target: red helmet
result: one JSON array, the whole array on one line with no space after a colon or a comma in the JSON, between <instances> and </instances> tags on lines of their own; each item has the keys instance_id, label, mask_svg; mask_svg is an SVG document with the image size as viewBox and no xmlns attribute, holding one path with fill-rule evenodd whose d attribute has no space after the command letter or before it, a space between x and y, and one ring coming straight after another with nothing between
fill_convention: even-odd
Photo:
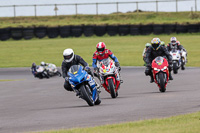
<instances>
[{"instance_id":1,"label":"red helmet","mask_svg":"<svg viewBox=\"0 0 200 133\"><path fill-rule=\"evenodd\" d=\"M96 47L99 54L99 55L103 55L105 52L106 46L104 42L99 42Z\"/></svg>"}]
</instances>

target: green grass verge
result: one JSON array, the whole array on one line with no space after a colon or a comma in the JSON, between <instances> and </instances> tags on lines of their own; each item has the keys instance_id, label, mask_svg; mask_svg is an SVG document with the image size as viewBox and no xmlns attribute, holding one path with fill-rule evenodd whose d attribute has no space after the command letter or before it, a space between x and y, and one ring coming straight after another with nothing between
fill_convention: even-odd
<instances>
[{"instance_id":1,"label":"green grass verge","mask_svg":"<svg viewBox=\"0 0 200 133\"><path fill-rule=\"evenodd\" d=\"M0 79L0 82L10 81L14 81L13 80L7 79Z\"/></svg>"},{"instance_id":2,"label":"green grass verge","mask_svg":"<svg viewBox=\"0 0 200 133\"><path fill-rule=\"evenodd\" d=\"M165 42L169 42L171 36L176 36L187 50L188 52L188 59L189 61L187 65L188 66L200 67L200 34L175 34L173 35L159 35L137 36L117 36L109 37L111 36L98 37L94 37L86 38L88 37L72 38L66 38L46 39L48 38L43 39L21 40L17 41L11 40L3 42L0 42L0 67L30 67L33 61L38 64L42 61L53 63L60 67L63 59L62 53L64 49L68 48L72 48L75 52L75 54L82 56L85 61L89 63L90 67L92 64L92 58L93 54L96 49L96 44L101 41L105 42L108 49L109 49L116 55L120 62L122 66L142 66L143 64L142 53L146 43L151 41L153 37L158 37Z\"/></svg>"},{"instance_id":3,"label":"green grass verge","mask_svg":"<svg viewBox=\"0 0 200 133\"><path fill-rule=\"evenodd\" d=\"M77 128L64 130L50 131L45 131L39 133L198 133L200 130L200 112L196 112L198 113L187 114L185 115L175 116L167 118L158 119L146 120L135 122L130 122L126 123L109 125L93 127L89 128Z\"/></svg>"},{"instance_id":4,"label":"green grass verge","mask_svg":"<svg viewBox=\"0 0 200 133\"><path fill-rule=\"evenodd\" d=\"M55 16L33 17L18 17L14 18L14 17L10 18L6 17L1 17L0 20L0 28L5 27L17 27L21 26L25 27L32 26L42 26L40 25L47 26L56 26L61 25L59 26L66 25L79 25L83 24L87 25L92 24L92 25L113 24L141 24L139 23L145 24L154 23L158 24L167 23L177 23L181 24L192 23L196 23L200 22L200 12L157 12L159 13L153 12L141 12L139 13L133 12L131 13L121 13L117 14L101 15L75 15L59 16Z\"/></svg>"}]
</instances>

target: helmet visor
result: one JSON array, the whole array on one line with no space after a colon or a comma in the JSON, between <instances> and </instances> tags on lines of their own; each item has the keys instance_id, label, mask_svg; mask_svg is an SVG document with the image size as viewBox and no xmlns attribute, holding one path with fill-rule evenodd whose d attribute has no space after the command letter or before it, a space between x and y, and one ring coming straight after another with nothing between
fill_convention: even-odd
<instances>
[{"instance_id":1,"label":"helmet visor","mask_svg":"<svg viewBox=\"0 0 200 133\"><path fill-rule=\"evenodd\" d=\"M160 45L158 44L152 44L152 46L154 49L158 49L156 48Z\"/></svg>"},{"instance_id":2,"label":"helmet visor","mask_svg":"<svg viewBox=\"0 0 200 133\"><path fill-rule=\"evenodd\" d=\"M171 41L171 42L174 46L176 43L176 41Z\"/></svg>"},{"instance_id":3,"label":"helmet visor","mask_svg":"<svg viewBox=\"0 0 200 133\"><path fill-rule=\"evenodd\" d=\"M106 49L104 48L97 48L98 53L99 52L102 52Z\"/></svg>"},{"instance_id":4,"label":"helmet visor","mask_svg":"<svg viewBox=\"0 0 200 133\"><path fill-rule=\"evenodd\" d=\"M67 60L71 59L73 55L73 52L72 54L64 56L64 59Z\"/></svg>"}]
</instances>

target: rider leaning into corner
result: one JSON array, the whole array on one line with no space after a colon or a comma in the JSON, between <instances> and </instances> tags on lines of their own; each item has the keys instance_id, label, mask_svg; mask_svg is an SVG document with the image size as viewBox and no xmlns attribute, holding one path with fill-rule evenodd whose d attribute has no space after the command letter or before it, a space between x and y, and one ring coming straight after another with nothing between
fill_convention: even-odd
<instances>
[{"instance_id":1,"label":"rider leaning into corner","mask_svg":"<svg viewBox=\"0 0 200 133\"><path fill-rule=\"evenodd\" d=\"M116 56L114 56L114 54L110 51L112 50L106 49L106 46L104 42L100 42L96 45L96 49L98 49L94 52L93 57L93 61L92 65L94 69L94 72L97 73L99 72L99 70L97 66L98 61L102 61L101 60L109 58L109 57L113 60L114 60L116 68L117 66L119 71L121 70L120 64ZM118 72L117 74L117 78L116 80L120 81L120 77ZM102 76L100 79L101 80L101 84L104 84L104 80Z\"/></svg>"},{"instance_id":2,"label":"rider leaning into corner","mask_svg":"<svg viewBox=\"0 0 200 133\"><path fill-rule=\"evenodd\" d=\"M172 57L167 50L163 45L160 45L160 43L161 43L159 38L153 38L151 42L151 47L148 48L146 52L146 64L147 62L145 73L147 77L148 74L151 78L150 83L154 82L154 80L151 66L151 62L158 56L167 57L169 65L169 80L173 80L171 73L172 67Z\"/></svg>"},{"instance_id":3,"label":"rider leaning into corner","mask_svg":"<svg viewBox=\"0 0 200 133\"><path fill-rule=\"evenodd\" d=\"M72 65L82 65L86 71L87 71L90 76L92 75L93 78L93 74L90 69L88 65L83 59L81 56L77 55L75 55L73 50L69 48L67 49L65 49L63 53L64 61L63 59L62 66L62 70L63 78L65 78L64 87L67 91L73 91L73 90L69 82L69 78L68 74L67 74L69 70ZM92 89L95 89L97 83L95 83L95 82L92 77L91 79L90 77L91 81L89 81L89 83ZM98 88L97 89L98 91Z\"/></svg>"},{"instance_id":4,"label":"rider leaning into corner","mask_svg":"<svg viewBox=\"0 0 200 133\"><path fill-rule=\"evenodd\" d=\"M183 47L177 39L176 37L171 37L170 41L172 42L168 43L167 48L167 49L169 52L173 49L179 50L182 51L182 50L186 52L187 53L186 49ZM186 64L182 62L183 65L182 65L181 69L184 70L185 69L184 64ZM181 54L182 54L182 53L181 52ZM186 55L187 57L187 54ZM181 61L182 61L182 60L181 59Z\"/></svg>"},{"instance_id":5,"label":"rider leaning into corner","mask_svg":"<svg viewBox=\"0 0 200 133\"><path fill-rule=\"evenodd\" d=\"M31 70L31 71L35 78L36 76L37 78L37 73L36 69L37 65L34 63L32 63Z\"/></svg>"}]
</instances>

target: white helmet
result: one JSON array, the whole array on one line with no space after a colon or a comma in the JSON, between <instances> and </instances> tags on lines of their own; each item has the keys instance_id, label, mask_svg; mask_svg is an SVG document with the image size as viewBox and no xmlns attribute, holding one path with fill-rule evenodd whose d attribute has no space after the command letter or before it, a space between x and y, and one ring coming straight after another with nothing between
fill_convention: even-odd
<instances>
[{"instance_id":1,"label":"white helmet","mask_svg":"<svg viewBox=\"0 0 200 133\"><path fill-rule=\"evenodd\" d=\"M45 66L46 64L43 60L41 63L41 66Z\"/></svg>"},{"instance_id":2,"label":"white helmet","mask_svg":"<svg viewBox=\"0 0 200 133\"><path fill-rule=\"evenodd\" d=\"M170 40L173 45L176 44L177 39L175 38L177 37L171 37L171 39Z\"/></svg>"},{"instance_id":3,"label":"white helmet","mask_svg":"<svg viewBox=\"0 0 200 133\"><path fill-rule=\"evenodd\" d=\"M63 53L63 55L65 62L71 62L73 60L74 56L74 51L72 49L68 48L69 49L65 49Z\"/></svg>"}]
</instances>

